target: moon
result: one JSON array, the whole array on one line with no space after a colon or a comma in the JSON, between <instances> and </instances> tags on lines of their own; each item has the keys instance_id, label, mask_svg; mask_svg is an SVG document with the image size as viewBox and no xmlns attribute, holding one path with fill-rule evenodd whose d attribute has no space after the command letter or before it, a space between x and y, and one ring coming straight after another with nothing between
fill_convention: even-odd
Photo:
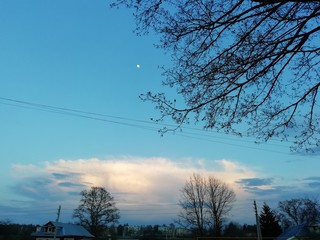
<instances>
[{"instance_id":1,"label":"moon","mask_svg":"<svg viewBox=\"0 0 320 240\"><path fill-rule=\"evenodd\" d=\"M140 68L140 65L138 64L135 66L138 68Z\"/></svg>"}]
</instances>

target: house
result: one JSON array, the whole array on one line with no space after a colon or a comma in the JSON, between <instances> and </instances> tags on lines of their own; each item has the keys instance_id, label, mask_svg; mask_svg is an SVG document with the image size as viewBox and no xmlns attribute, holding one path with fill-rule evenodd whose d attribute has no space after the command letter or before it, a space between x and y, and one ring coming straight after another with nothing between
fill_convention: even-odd
<instances>
[{"instance_id":1,"label":"house","mask_svg":"<svg viewBox=\"0 0 320 240\"><path fill-rule=\"evenodd\" d=\"M285 230L276 240L319 240L320 238L320 224L302 224L300 225L292 226Z\"/></svg>"},{"instance_id":2,"label":"house","mask_svg":"<svg viewBox=\"0 0 320 240\"><path fill-rule=\"evenodd\" d=\"M61 240L87 240L92 239L95 237L93 235L89 233L86 229L79 225L72 224L68 223L63 223L59 222L49 221L49 222L42 226L37 227L36 232L33 232L31 236L36 240L54 240L52 239Z\"/></svg>"}]
</instances>

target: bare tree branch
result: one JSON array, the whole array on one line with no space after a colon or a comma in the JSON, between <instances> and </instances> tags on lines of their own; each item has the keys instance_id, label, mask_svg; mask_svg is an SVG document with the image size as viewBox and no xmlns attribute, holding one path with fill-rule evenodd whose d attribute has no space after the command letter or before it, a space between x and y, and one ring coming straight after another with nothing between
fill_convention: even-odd
<instances>
[{"instance_id":1,"label":"bare tree branch","mask_svg":"<svg viewBox=\"0 0 320 240\"><path fill-rule=\"evenodd\" d=\"M320 0L219 0L215 1L203 0L138 0L115 0L114 6L124 5L134 9L137 23L137 32L143 34L151 30L160 35L160 43L156 46L172 53L172 67L165 68L163 84L176 89L179 101L167 99L164 93L148 93L142 96L142 100L154 102L161 115L159 121L170 118L177 123L177 129L192 121L202 124L204 128L212 128L235 134L256 136L258 141L267 141L271 138L279 138L283 140L294 139L294 150L308 150L320 147L320 113L318 92L320 80L320 49L319 45L320 33ZM161 133L171 130L166 128Z\"/></svg>"},{"instance_id":2,"label":"bare tree branch","mask_svg":"<svg viewBox=\"0 0 320 240\"><path fill-rule=\"evenodd\" d=\"M194 174L189 179L181 190L181 197L180 202L181 210L178 216L176 223L186 228L193 229L198 236L203 236L212 228L214 232L214 236L219 237L222 231L223 221L232 208L232 204L235 200L235 194L233 190L228 187L225 183L213 177L205 177L198 174Z\"/></svg>"}]
</instances>

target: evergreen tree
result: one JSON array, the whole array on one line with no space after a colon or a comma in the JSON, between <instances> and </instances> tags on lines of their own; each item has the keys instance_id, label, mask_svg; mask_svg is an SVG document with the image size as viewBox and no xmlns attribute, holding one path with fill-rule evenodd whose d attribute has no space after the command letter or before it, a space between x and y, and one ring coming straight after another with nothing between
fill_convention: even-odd
<instances>
[{"instance_id":1,"label":"evergreen tree","mask_svg":"<svg viewBox=\"0 0 320 240\"><path fill-rule=\"evenodd\" d=\"M263 237L276 237L280 235L282 231L276 216L275 212L271 210L271 209L265 202L262 209L262 210L260 214L260 222L261 232Z\"/></svg>"}]
</instances>

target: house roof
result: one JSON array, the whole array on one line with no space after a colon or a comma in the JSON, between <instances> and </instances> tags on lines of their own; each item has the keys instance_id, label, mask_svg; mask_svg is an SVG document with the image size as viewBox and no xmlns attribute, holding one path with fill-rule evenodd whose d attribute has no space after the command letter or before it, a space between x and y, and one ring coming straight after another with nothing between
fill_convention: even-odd
<instances>
[{"instance_id":1,"label":"house roof","mask_svg":"<svg viewBox=\"0 0 320 240\"><path fill-rule=\"evenodd\" d=\"M56 237L69 236L78 236L82 237L93 238L94 236L88 232L85 228L79 225L72 224L68 223L63 223L59 222L49 221L48 223L41 227L42 228L36 231L37 232L32 233L32 236L50 236L55 234L53 232L49 233L45 231L45 228L49 226L53 226L57 227Z\"/></svg>"},{"instance_id":2,"label":"house roof","mask_svg":"<svg viewBox=\"0 0 320 240\"><path fill-rule=\"evenodd\" d=\"M301 238L302 237L315 237L319 238L320 236L320 235L318 232L309 230L312 228L317 227L319 226L317 225L312 226L308 224L302 224L300 225L292 226L285 230L277 239L278 240L286 240L293 239L293 237Z\"/></svg>"}]
</instances>

